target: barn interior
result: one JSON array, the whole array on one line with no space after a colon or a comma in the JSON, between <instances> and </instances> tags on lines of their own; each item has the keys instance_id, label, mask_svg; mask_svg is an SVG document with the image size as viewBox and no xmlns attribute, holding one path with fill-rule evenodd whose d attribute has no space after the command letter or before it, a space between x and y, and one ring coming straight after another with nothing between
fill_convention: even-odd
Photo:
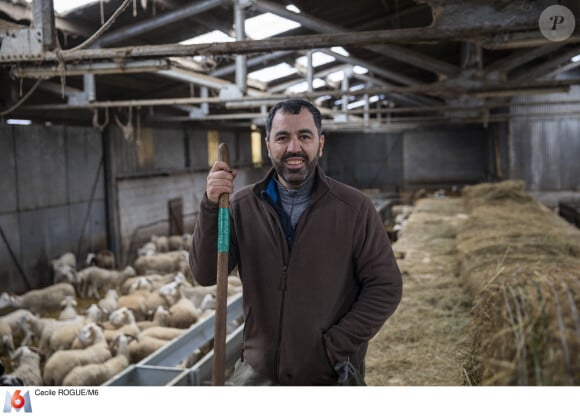
<instances>
[{"instance_id":1,"label":"barn interior","mask_svg":"<svg viewBox=\"0 0 580 416\"><path fill-rule=\"evenodd\" d=\"M142 247L156 237L193 233L209 167L218 158L218 144L227 143L238 189L259 180L272 167L266 150L264 125L270 107L285 98L304 97L321 109L326 145L320 164L327 175L363 191L376 203L411 291L400 317L420 314L425 304L434 305L433 292L454 303L442 305L441 314L454 313L454 327L442 327L433 337L451 334L455 356L444 359L445 368L432 367L414 378L392 361L409 362L398 349L370 356L369 376L375 385L559 384L578 385L580 337L578 330L580 233L580 62L579 3L571 0L360 0L356 2L320 0L99 0L80 3L52 0L0 0L0 291L20 294L54 284L52 261L67 252L74 252L79 270L90 253L112 252L118 271L135 262ZM520 364L521 348L497 347L512 354L499 360L479 337L464 337L472 319L480 319L479 331L492 331L486 320L497 305L487 283L507 274L522 279L518 263L505 260L509 251L534 241L535 251L525 251L534 260L558 254L541 275L567 275L566 280L544 283L550 299L561 299L566 330L549 332L565 351L546 355L562 358L562 366L544 358L533 361L529 376ZM477 240L493 241L509 225L525 217L523 206L506 203L490 214L505 221L497 229L473 209L488 203L497 208L498 194L531 204L529 221L479 259ZM475 338L480 352L488 351L496 367L465 361ZM388 326L375 339L391 345L406 337ZM437 343L428 343L410 360L425 369L420 357L428 357ZM430 241L413 236L425 235L434 221L447 228L434 230ZM523 301L508 297L505 287L496 289L521 307ZM383 377L382 367L401 370ZM557 246L535 237L565 241ZM540 377L545 366L558 370ZM515 341L501 341L521 345L524 330ZM524 231L536 228L544 231L529 235ZM506 212L523 214L506 219ZM551 247L545 255L538 246Z\"/></svg>"}]
</instances>

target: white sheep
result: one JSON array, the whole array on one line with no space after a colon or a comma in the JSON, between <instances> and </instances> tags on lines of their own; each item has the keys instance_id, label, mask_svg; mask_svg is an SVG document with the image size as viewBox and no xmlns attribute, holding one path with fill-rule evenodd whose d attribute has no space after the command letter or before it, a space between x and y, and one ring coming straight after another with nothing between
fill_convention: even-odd
<instances>
[{"instance_id":1,"label":"white sheep","mask_svg":"<svg viewBox=\"0 0 580 416\"><path fill-rule=\"evenodd\" d=\"M173 273L180 271L186 273L185 266L189 267L188 258L189 256L187 251L183 250L178 250L176 251L164 252L145 256L141 256L136 259L133 265L138 275L154 274Z\"/></svg>"},{"instance_id":2,"label":"white sheep","mask_svg":"<svg viewBox=\"0 0 580 416\"><path fill-rule=\"evenodd\" d=\"M174 281L178 279L177 274L172 272L173 273L155 274L148 274L129 278L122 284L121 289L121 294L127 294L134 290L139 281L144 281L142 280L147 278L148 284L152 285L152 289L157 289L166 284ZM185 276L183 276L183 280L186 280Z\"/></svg>"},{"instance_id":3,"label":"white sheep","mask_svg":"<svg viewBox=\"0 0 580 416\"><path fill-rule=\"evenodd\" d=\"M50 340L54 332L59 328L68 326L73 324L76 322L85 320L82 316L80 316L72 320L62 321L52 318L44 318L34 315L25 317L24 324L29 327L34 339L37 340L38 349L43 353L48 353L50 350Z\"/></svg>"},{"instance_id":4,"label":"white sheep","mask_svg":"<svg viewBox=\"0 0 580 416\"><path fill-rule=\"evenodd\" d=\"M106 293L110 289L120 290L122 283L128 278L136 275L135 270L130 265L121 271L104 269L96 266L90 266L78 272L78 276L81 288L80 292L82 293L83 297L91 297L99 299L101 298L100 292Z\"/></svg>"},{"instance_id":5,"label":"white sheep","mask_svg":"<svg viewBox=\"0 0 580 416\"><path fill-rule=\"evenodd\" d=\"M178 286L170 283L170 284L165 285L158 289L151 292L146 296L144 301L145 305L145 310L148 317L155 313L158 307L170 307L174 305L179 298Z\"/></svg>"},{"instance_id":6,"label":"white sheep","mask_svg":"<svg viewBox=\"0 0 580 416\"><path fill-rule=\"evenodd\" d=\"M142 332L144 328L145 329L150 327L159 326L166 327L169 323L169 317L170 313L168 308L164 306L158 306L153 315L152 320L144 320L135 322Z\"/></svg>"},{"instance_id":7,"label":"white sheep","mask_svg":"<svg viewBox=\"0 0 580 416\"><path fill-rule=\"evenodd\" d=\"M168 344L171 341L151 337L147 337L139 336L137 340L131 341L129 345L129 351L130 359L131 363L137 363L157 350Z\"/></svg>"},{"instance_id":8,"label":"white sheep","mask_svg":"<svg viewBox=\"0 0 580 416\"><path fill-rule=\"evenodd\" d=\"M77 303L76 299L72 296L68 296L60 303L63 308L60 313L58 319L62 321L65 320L69 320L77 318L79 315L76 309Z\"/></svg>"},{"instance_id":9,"label":"white sheep","mask_svg":"<svg viewBox=\"0 0 580 416\"><path fill-rule=\"evenodd\" d=\"M141 338L145 337L149 337L167 341L172 340L184 334L188 329L184 329L172 327L154 326L155 327L146 328L142 330L139 336Z\"/></svg>"},{"instance_id":10,"label":"white sheep","mask_svg":"<svg viewBox=\"0 0 580 416\"><path fill-rule=\"evenodd\" d=\"M136 323L135 317L132 311L125 307L123 307L112 312L109 318L109 321L115 329L104 329L105 339L110 343L118 334L122 333L126 335L130 335L136 338L140 332L140 329Z\"/></svg>"},{"instance_id":11,"label":"white sheep","mask_svg":"<svg viewBox=\"0 0 580 416\"><path fill-rule=\"evenodd\" d=\"M147 317L147 310L145 301L151 292L147 289L141 289L129 294L120 296L117 302L117 308L122 308L124 307L130 309L133 313L137 321L138 320L145 320Z\"/></svg>"},{"instance_id":12,"label":"white sheep","mask_svg":"<svg viewBox=\"0 0 580 416\"><path fill-rule=\"evenodd\" d=\"M182 296L188 299L199 309L201 309L201 304L204 298L209 294L215 296L216 294L216 284L211 286L204 286L182 287L180 288L180 292Z\"/></svg>"},{"instance_id":13,"label":"white sheep","mask_svg":"<svg viewBox=\"0 0 580 416\"><path fill-rule=\"evenodd\" d=\"M101 385L114 376L126 368L127 368L130 362L129 347L129 341L134 338L121 333L116 336L111 343L110 348L114 355L113 357L101 363L97 363L89 364L72 369L66 376L63 381L63 386L94 386Z\"/></svg>"},{"instance_id":14,"label":"white sheep","mask_svg":"<svg viewBox=\"0 0 580 416\"><path fill-rule=\"evenodd\" d=\"M3 293L0 297L0 310L7 305L15 308L23 308L27 309L33 313L42 314L61 310L61 302L68 296L76 296L75 289L72 284L63 282L55 284L39 289L31 290L19 296L10 294ZM2 304L7 301L7 304Z\"/></svg>"},{"instance_id":15,"label":"white sheep","mask_svg":"<svg viewBox=\"0 0 580 416\"><path fill-rule=\"evenodd\" d=\"M87 323L93 322L96 323L102 322L105 317L105 313L101 307L97 304L94 303L87 307L85 312Z\"/></svg>"},{"instance_id":16,"label":"white sheep","mask_svg":"<svg viewBox=\"0 0 580 416\"><path fill-rule=\"evenodd\" d=\"M15 361L15 367L13 371L3 376L5 378L17 378L22 380L23 384L29 386L42 386L42 379L40 365L40 355L37 350L34 349L27 346L20 346L11 356L11 360Z\"/></svg>"},{"instance_id":17,"label":"white sheep","mask_svg":"<svg viewBox=\"0 0 580 416\"><path fill-rule=\"evenodd\" d=\"M117 308L117 306L119 295L117 289L109 289L106 294L104 298L98 301L98 305L101 309L107 319L111 313Z\"/></svg>"},{"instance_id":18,"label":"white sheep","mask_svg":"<svg viewBox=\"0 0 580 416\"><path fill-rule=\"evenodd\" d=\"M28 345L30 342L32 337L32 333L29 326L25 324L26 318L30 319L34 316L29 310L25 309L17 309L5 315L0 317L0 322L4 322L10 326L13 338L20 336L22 336L22 340L20 341L20 345Z\"/></svg>"},{"instance_id":19,"label":"white sheep","mask_svg":"<svg viewBox=\"0 0 580 416\"><path fill-rule=\"evenodd\" d=\"M139 248L137 253L138 257L150 255L155 254L157 251L156 245L152 242L148 242Z\"/></svg>"},{"instance_id":20,"label":"white sheep","mask_svg":"<svg viewBox=\"0 0 580 416\"><path fill-rule=\"evenodd\" d=\"M67 252L59 257L51 261L52 270L53 270L54 283L58 283L65 282L75 285L77 282L76 270L77 268L76 257L74 253L70 252Z\"/></svg>"},{"instance_id":21,"label":"white sheep","mask_svg":"<svg viewBox=\"0 0 580 416\"><path fill-rule=\"evenodd\" d=\"M84 343L89 345L86 348L77 350L64 350L58 351L51 355L46 362L44 369L43 379L44 385L61 385L65 377L73 368L92 363L101 363L111 358L112 354L107 343L102 329L96 323L91 323L84 327L79 335L79 339Z\"/></svg>"},{"instance_id":22,"label":"white sheep","mask_svg":"<svg viewBox=\"0 0 580 416\"><path fill-rule=\"evenodd\" d=\"M180 290L180 299L168 309L170 314L168 325L177 328L187 328L199 320L200 310L187 298L182 296Z\"/></svg>"},{"instance_id":23,"label":"white sheep","mask_svg":"<svg viewBox=\"0 0 580 416\"><path fill-rule=\"evenodd\" d=\"M131 284L128 290L128 294L143 290L150 291L154 290L154 282L146 276L140 276L133 278L135 279Z\"/></svg>"},{"instance_id":24,"label":"white sheep","mask_svg":"<svg viewBox=\"0 0 580 416\"><path fill-rule=\"evenodd\" d=\"M188 286L184 285L181 289L181 292L185 298L186 297L191 300L198 309L201 309L201 304L204 298L209 294L213 295L215 298L216 294L217 287L216 285L208 286ZM229 297L242 292L242 286L238 276L228 275L227 296Z\"/></svg>"},{"instance_id":25,"label":"white sheep","mask_svg":"<svg viewBox=\"0 0 580 416\"><path fill-rule=\"evenodd\" d=\"M14 350L14 344L12 330L9 324L4 321L0 321L0 353L12 353Z\"/></svg>"},{"instance_id":26,"label":"white sheep","mask_svg":"<svg viewBox=\"0 0 580 416\"><path fill-rule=\"evenodd\" d=\"M151 235L151 242L153 242L154 243L156 247L156 251L160 253L168 252L169 250L169 241L168 237L164 236Z\"/></svg>"},{"instance_id":27,"label":"white sheep","mask_svg":"<svg viewBox=\"0 0 580 416\"><path fill-rule=\"evenodd\" d=\"M171 306L177 299L177 293L169 287L164 289L154 290L161 282L169 280L168 278L159 276L158 284L150 278L151 275L134 277L129 289L129 294L123 295L117 300L117 307L127 307L133 311L137 320L142 321L148 319L154 312L158 306Z\"/></svg>"},{"instance_id":28,"label":"white sheep","mask_svg":"<svg viewBox=\"0 0 580 416\"><path fill-rule=\"evenodd\" d=\"M53 329L48 342L48 346L45 345L43 351L47 356L56 351L70 349L78 349L84 347L75 342L79 336L82 328L91 323L96 323L100 322L103 313L96 304L91 304L86 310L86 315L81 319L76 319L70 320L68 325L63 325Z\"/></svg>"}]
</instances>

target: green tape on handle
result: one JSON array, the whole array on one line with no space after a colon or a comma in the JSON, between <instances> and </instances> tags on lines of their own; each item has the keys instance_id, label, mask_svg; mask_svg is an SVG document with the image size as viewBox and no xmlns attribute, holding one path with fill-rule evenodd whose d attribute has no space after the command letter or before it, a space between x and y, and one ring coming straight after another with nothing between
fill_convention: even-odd
<instances>
[{"instance_id":1,"label":"green tape on handle","mask_svg":"<svg viewBox=\"0 0 580 416\"><path fill-rule=\"evenodd\" d=\"M229 208L219 208L218 215L218 253L225 253L229 252L230 232Z\"/></svg>"}]
</instances>

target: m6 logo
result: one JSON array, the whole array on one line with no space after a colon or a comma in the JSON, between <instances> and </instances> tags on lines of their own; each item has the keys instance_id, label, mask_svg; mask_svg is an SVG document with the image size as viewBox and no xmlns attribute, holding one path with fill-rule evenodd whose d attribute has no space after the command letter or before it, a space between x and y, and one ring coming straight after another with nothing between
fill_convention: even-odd
<instances>
[{"instance_id":1,"label":"m6 logo","mask_svg":"<svg viewBox=\"0 0 580 416\"><path fill-rule=\"evenodd\" d=\"M3 413L11 413L12 409L13 409L19 412L24 408L24 413L31 413L32 411L31 405L30 396L28 391L21 395L21 390L15 390L11 397L7 391L6 395Z\"/></svg>"}]
</instances>

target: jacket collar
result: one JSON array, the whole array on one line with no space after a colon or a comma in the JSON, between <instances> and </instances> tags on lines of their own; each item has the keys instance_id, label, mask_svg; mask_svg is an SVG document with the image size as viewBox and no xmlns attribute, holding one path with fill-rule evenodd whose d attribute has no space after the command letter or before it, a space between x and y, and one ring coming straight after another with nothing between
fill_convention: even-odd
<instances>
[{"instance_id":1,"label":"jacket collar","mask_svg":"<svg viewBox=\"0 0 580 416\"><path fill-rule=\"evenodd\" d=\"M272 178L276 173L274 168L272 167L263 179L252 186L253 192L259 197L263 197L263 193L267 194L275 203L278 196L275 183ZM328 179L322 170L319 165L316 165L314 173L314 181L312 195L312 202L314 202L325 194L329 189ZM272 198L271 192L276 194L276 199Z\"/></svg>"}]
</instances>

